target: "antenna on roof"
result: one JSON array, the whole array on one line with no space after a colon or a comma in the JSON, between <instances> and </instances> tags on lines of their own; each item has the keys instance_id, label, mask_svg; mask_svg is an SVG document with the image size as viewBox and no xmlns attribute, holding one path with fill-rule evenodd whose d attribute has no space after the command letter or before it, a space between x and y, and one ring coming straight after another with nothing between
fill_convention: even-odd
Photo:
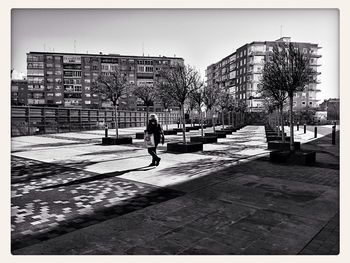
<instances>
[{"instance_id":1,"label":"antenna on roof","mask_svg":"<svg viewBox=\"0 0 350 263\"><path fill-rule=\"evenodd\" d=\"M144 43L142 43L142 56L144 56Z\"/></svg>"}]
</instances>

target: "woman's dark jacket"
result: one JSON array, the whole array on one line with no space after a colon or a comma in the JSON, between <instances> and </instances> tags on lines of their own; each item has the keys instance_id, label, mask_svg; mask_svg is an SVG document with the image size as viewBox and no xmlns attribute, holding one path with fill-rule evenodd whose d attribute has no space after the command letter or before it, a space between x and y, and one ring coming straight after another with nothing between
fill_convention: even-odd
<instances>
[{"instance_id":1,"label":"woman's dark jacket","mask_svg":"<svg viewBox=\"0 0 350 263\"><path fill-rule=\"evenodd\" d=\"M164 136L162 128L156 121L150 120L147 126L146 132L149 134L154 134L154 136L155 144L157 145L159 144L161 139L162 139L162 143L164 143Z\"/></svg>"}]
</instances>

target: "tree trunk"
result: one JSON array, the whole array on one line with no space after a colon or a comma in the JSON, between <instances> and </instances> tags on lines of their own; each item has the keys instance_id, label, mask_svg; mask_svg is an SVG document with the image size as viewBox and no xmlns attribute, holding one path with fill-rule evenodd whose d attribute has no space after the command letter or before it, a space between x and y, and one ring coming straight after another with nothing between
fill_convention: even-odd
<instances>
[{"instance_id":1,"label":"tree trunk","mask_svg":"<svg viewBox=\"0 0 350 263\"><path fill-rule=\"evenodd\" d=\"M201 130L201 136L204 137L203 124L203 117L201 109L199 112L200 116Z\"/></svg>"},{"instance_id":2,"label":"tree trunk","mask_svg":"<svg viewBox=\"0 0 350 263\"><path fill-rule=\"evenodd\" d=\"M181 105L182 120L183 126L183 144L186 144L186 138L185 131L186 133L186 128L185 123L186 125L185 120L185 116L184 105Z\"/></svg>"},{"instance_id":3,"label":"tree trunk","mask_svg":"<svg viewBox=\"0 0 350 263\"><path fill-rule=\"evenodd\" d=\"M215 132L215 128L214 115L214 111L211 110L212 123L213 127L213 132Z\"/></svg>"},{"instance_id":4,"label":"tree trunk","mask_svg":"<svg viewBox=\"0 0 350 263\"><path fill-rule=\"evenodd\" d=\"M233 124L235 128L237 125L237 116L236 112L234 112L233 117Z\"/></svg>"},{"instance_id":5,"label":"tree trunk","mask_svg":"<svg viewBox=\"0 0 350 263\"><path fill-rule=\"evenodd\" d=\"M294 152L295 151L294 144L294 135L293 118L293 94L289 95L290 106L289 104L290 111L289 115L290 114L289 118L290 124L290 151Z\"/></svg>"},{"instance_id":6,"label":"tree trunk","mask_svg":"<svg viewBox=\"0 0 350 263\"><path fill-rule=\"evenodd\" d=\"M279 109L277 109L276 116L276 123L275 128L277 125L277 135L280 136L280 117L279 113L280 115Z\"/></svg>"},{"instance_id":7,"label":"tree trunk","mask_svg":"<svg viewBox=\"0 0 350 263\"><path fill-rule=\"evenodd\" d=\"M116 138L119 138L118 127L118 108L117 103L114 108L115 108L115 115L114 113L115 117L115 124L116 134Z\"/></svg>"},{"instance_id":8,"label":"tree trunk","mask_svg":"<svg viewBox=\"0 0 350 263\"><path fill-rule=\"evenodd\" d=\"M284 127L284 123L283 108L283 104L280 108L281 120L281 124L282 138L282 142L285 143L285 139L284 130L285 132Z\"/></svg>"},{"instance_id":9,"label":"tree trunk","mask_svg":"<svg viewBox=\"0 0 350 263\"><path fill-rule=\"evenodd\" d=\"M230 126L230 113L231 112L227 111L227 117L228 123L227 121L227 126Z\"/></svg>"},{"instance_id":10,"label":"tree trunk","mask_svg":"<svg viewBox=\"0 0 350 263\"><path fill-rule=\"evenodd\" d=\"M168 130L168 118L167 117L168 109L165 109L165 120L166 126L166 130Z\"/></svg>"},{"instance_id":11,"label":"tree trunk","mask_svg":"<svg viewBox=\"0 0 350 263\"><path fill-rule=\"evenodd\" d=\"M225 128L224 117L224 111L222 111L222 128L224 129Z\"/></svg>"},{"instance_id":12,"label":"tree trunk","mask_svg":"<svg viewBox=\"0 0 350 263\"><path fill-rule=\"evenodd\" d=\"M146 106L146 127L147 127L149 119L149 106Z\"/></svg>"}]
</instances>

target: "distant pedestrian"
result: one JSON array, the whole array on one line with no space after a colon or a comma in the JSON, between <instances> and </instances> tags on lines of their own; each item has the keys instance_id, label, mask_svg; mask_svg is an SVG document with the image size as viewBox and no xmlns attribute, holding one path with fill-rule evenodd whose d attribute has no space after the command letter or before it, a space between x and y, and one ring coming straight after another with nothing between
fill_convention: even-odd
<instances>
[{"instance_id":1,"label":"distant pedestrian","mask_svg":"<svg viewBox=\"0 0 350 263\"><path fill-rule=\"evenodd\" d=\"M177 128L180 128L180 119L178 119L177 124Z\"/></svg>"},{"instance_id":2,"label":"distant pedestrian","mask_svg":"<svg viewBox=\"0 0 350 263\"><path fill-rule=\"evenodd\" d=\"M148 152L152 157L152 163L148 166L158 166L160 162L161 158L158 157L156 152L157 146L160 142L164 145L164 135L163 130L161 126L158 122L158 118L156 114L151 114L150 117L149 123L148 123L146 131L149 135L153 135L154 139L154 147L150 147L148 148Z\"/></svg>"}]
</instances>

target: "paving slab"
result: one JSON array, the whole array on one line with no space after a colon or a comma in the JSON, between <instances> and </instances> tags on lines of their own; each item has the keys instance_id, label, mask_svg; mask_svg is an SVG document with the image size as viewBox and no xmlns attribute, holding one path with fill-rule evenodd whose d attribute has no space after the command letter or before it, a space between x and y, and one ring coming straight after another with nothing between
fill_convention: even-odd
<instances>
[{"instance_id":1,"label":"paving slab","mask_svg":"<svg viewBox=\"0 0 350 263\"><path fill-rule=\"evenodd\" d=\"M247 126L215 144L205 145L203 152L184 154L166 153L166 144L158 146L161 159L159 167L146 167L151 160L140 139L134 145L112 146L106 147L90 139L102 135L105 131L85 131L83 136L79 133L56 134L49 137L41 136L13 137L11 203L12 253L20 255L178 255L225 255L334 254L339 244L336 219L339 211L339 157L332 152L329 156L326 147L317 150L322 154L317 164L311 167L279 165L268 162L264 126ZM318 140L310 140L304 136L305 147L316 147ZM131 134L143 127L121 129L121 134ZM183 139L180 134L166 137L170 141Z\"/></svg>"}]
</instances>

